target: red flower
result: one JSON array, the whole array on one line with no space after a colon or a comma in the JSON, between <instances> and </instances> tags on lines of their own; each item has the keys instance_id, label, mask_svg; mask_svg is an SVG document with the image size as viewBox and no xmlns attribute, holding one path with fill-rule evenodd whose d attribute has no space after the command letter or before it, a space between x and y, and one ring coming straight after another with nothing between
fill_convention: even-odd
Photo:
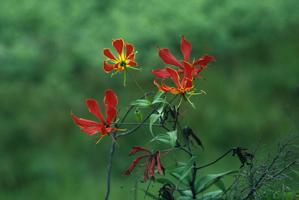
<instances>
[{"instance_id":1,"label":"red flower","mask_svg":"<svg viewBox=\"0 0 299 200\"><path fill-rule=\"evenodd\" d=\"M144 174L144 179L145 183L147 181L149 177L155 178L154 175L155 171L155 167L157 168L158 174L159 172L162 176L164 173L164 168L161 163L160 156L161 158L161 153L159 150L157 151L153 154L148 150L142 147L133 147L130 152L129 155L132 155L138 152L143 152L144 154L135 158L129 167L125 172L124 174L126 175L130 175L132 171L136 166L143 158L147 158L145 164L146 164L146 168Z\"/></svg>"},{"instance_id":2,"label":"red flower","mask_svg":"<svg viewBox=\"0 0 299 200\"><path fill-rule=\"evenodd\" d=\"M183 72L183 77L181 81L180 75L178 71L171 68L169 68L169 67L159 71L159 75L154 74L159 78L162 77L169 77L174 82L175 86L176 87L171 87L166 85L164 82L164 80L162 80L161 84L158 84L156 80L154 80L154 84L158 87L158 89L163 91L172 93L173 94L183 94L189 92L193 87L193 80L192 71L193 69L191 65L187 62L183 62L183 67L184 65Z\"/></svg>"},{"instance_id":3,"label":"red flower","mask_svg":"<svg viewBox=\"0 0 299 200\"><path fill-rule=\"evenodd\" d=\"M89 112L90 112L94 115L99 119L99 122L97 122L90 120L79 118L74 114L72 114L72 117L75 123L80 127L83 132L85 132L90 135L93 135L97 133L100 133L100 138L99 136L98 142L107 134L111 133L117 129L110 126L115 119L117 111L115 107L118 103L118 100L116 94L111 90L106 90L104 100L103 100L106 111L106 118L105 120L103 116L97 101L94 99L87 99L86 102Z\"/></svg>"},{"instance_id":4,"label":"red flower","mask_svg":"<svg viewBox=\"0 0 299 200\"><path fill-rule=\"evenodd\" d=\"M183 63L188 62L192 67L192 75L197 77L199 73L206 67L208 63L215 60L215 58L214 57L209 55L205 55L195 60L191 63L189 60L192 48L192 45L186 40L184 36L182 36L181 39L181 51L183 55L184 59L182 61L178 61L170 52L169 49L165 48L159 49L159 55L165 64L168 64L173 65L179 68L180 73L184 72L185 64ZM162 78L166 78L171 77L169 73L165 72L165 69L156 69L158 70L153 70L153 72L157 77Z\"/></svg>"},{"instance_id":5,"label":"red flower","mask_svg":"<svg viewBox=\"0 0 299 200\"><path fill-rule=\"evenodd\" d=\"M103 62L103 65L104 71L108 73L114 70L118 72L126 70L126 69L131 67L135 67L137 64L135 61L135 53L133 44L125 43L123 39L117 39L112 41L112 45L113 45L117 53L117 56L114 56L108 48L104 48L103 53L107 58L107 60Z\"/></svg>"}]
</instances>

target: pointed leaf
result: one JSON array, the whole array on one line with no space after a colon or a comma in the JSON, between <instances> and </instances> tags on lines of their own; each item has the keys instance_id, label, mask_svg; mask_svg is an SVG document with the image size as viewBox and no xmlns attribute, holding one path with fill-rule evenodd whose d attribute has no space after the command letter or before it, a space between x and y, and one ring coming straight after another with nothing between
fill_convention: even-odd
<instances>
[{"instance_id":1,"label":"pointed leaf","mask_svg":"<svg viewBox=\"0 0 299 200\"><path fill-rule=\"evenodd\" d=\"M222 192L223 194L222 190L217 190L215 191L209 192L204 194L204 195L199 198L196 199L199 200L215 200L220 199L218 200L222 199L221 196Z\"/></svg>"},{"instance_id":2,"label":"pointed leaf","mask_svg":"<svg viewBox=\"0 0 299 200\"><path fill-rule=\"evenodd\" d=\"M150 117L150 123L149 121L150 125L149 126L150 132L153 138L154 136L155 138L155 134L153 132L153 124L159 119L161 115L159 114L152 114Z\"/></svg>"},{"instance_id":3,"label":"pointed leaf","mask_svg":"<svg viewBox=\"0 0 299 200\"><path fill-rule=\"evenodd\" d=\"M151 102L149 100L145 99L138 99L131 103L131 105L132 105L145 108L145 107L149 107L151 104Z\"/></svg>"},{"instance_id":4,"label":"pointed leaf","mask_svg":"<svg viewBox=\"0 0 299 200\"><path fill-rule=\"evenodd\" d=\"M225 172L217 174L210 174L203 177L199 179L198 180L195 184L197 194L203 192L209 188L218 181L225 176L233 174L237 172L238 171L229 171Z\"/></svg>"}]
</instances>

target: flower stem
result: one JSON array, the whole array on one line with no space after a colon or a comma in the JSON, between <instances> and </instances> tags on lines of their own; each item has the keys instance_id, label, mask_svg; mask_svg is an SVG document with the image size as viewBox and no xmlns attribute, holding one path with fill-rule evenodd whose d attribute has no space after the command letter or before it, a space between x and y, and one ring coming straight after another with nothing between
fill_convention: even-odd
<instances>
[{"instance_id":1,"label":"flower stem","mask_svg":"<svg viewBox=\"0 0 299 200\"><path fill-rule=\"evenodd\" d=\"M109 198L110 192L111 176L112 164L112 160L115 150L116 143L115 140L112 140L112 146L111 144L109 159L107 169L106 187L105 200L108 200Z\"/></svg>"}]
</instances>

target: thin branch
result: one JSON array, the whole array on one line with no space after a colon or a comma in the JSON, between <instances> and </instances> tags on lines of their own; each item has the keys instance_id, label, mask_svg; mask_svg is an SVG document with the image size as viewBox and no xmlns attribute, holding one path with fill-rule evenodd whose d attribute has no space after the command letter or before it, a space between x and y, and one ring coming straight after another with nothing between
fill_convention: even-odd
<instances>
[{"instance_id":1,"label":"thin branch","mask_svg":"<svg viewBox=\"0 0 299 200\"><path fill-rule=\"evenodd\" d=\"M132 123L128 122L130 123L116 123L114 124L123 125L138 125L141 123ZM148 126L153 125L151 126L156 126L163 127L162 124L157 124L143 123L142 125Z\"/></svg>"},{"instance_id":2,"label":"thin branch","mask_svg":"<svg viewBox=\"0 0 299 200\"><path fill-rule=\"evenodd\" d=\"M110 191L111 176L112 164L112 159L115 151L116 141L114 140L112 140L112 144L110 150L109 159L107 169L106 187L105 200L108 200L109 199Z\"/></svg>"},{"instance_id":3,"label":"thin branch","mask_svg":"<svg viewBox=\"0 0 299 200\"><path fill-rule=\"evenodd\" d=\"M234 150L232 149L229 150L225 153L215 160L205 165L197 167L196 170L198 170L209 166L214 164L222 159L231 152Z\"/></svg>"}]
</instances>

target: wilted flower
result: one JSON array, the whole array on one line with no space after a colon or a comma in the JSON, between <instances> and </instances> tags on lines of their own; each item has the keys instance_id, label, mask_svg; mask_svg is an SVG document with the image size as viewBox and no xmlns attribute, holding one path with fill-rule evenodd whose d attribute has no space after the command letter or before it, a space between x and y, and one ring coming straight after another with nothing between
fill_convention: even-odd
<instances>
[{"instance_id":1,"label":"wilted flower","mask_svg":"<svg viewBox=\"0 0 299 200\"><path fill-rule=\"evenodd\" d=\"M147 181L149 177L154 178L155 168L156 167L158 172L162 175L164 174L164 168L161 163L160 159L161 155L161 153L159 150L154 153L154 154L150 151L142 147L133 147L129 153L129 155L132 155L138 152L143 152L143 155L136 157L131 164L124 174L126 175L130 175L132 171L136 166L142 159L146 158L145 164L146 162L146 168L144 174L144 179L145 183Z\"/></svg>"}]
</instances>

